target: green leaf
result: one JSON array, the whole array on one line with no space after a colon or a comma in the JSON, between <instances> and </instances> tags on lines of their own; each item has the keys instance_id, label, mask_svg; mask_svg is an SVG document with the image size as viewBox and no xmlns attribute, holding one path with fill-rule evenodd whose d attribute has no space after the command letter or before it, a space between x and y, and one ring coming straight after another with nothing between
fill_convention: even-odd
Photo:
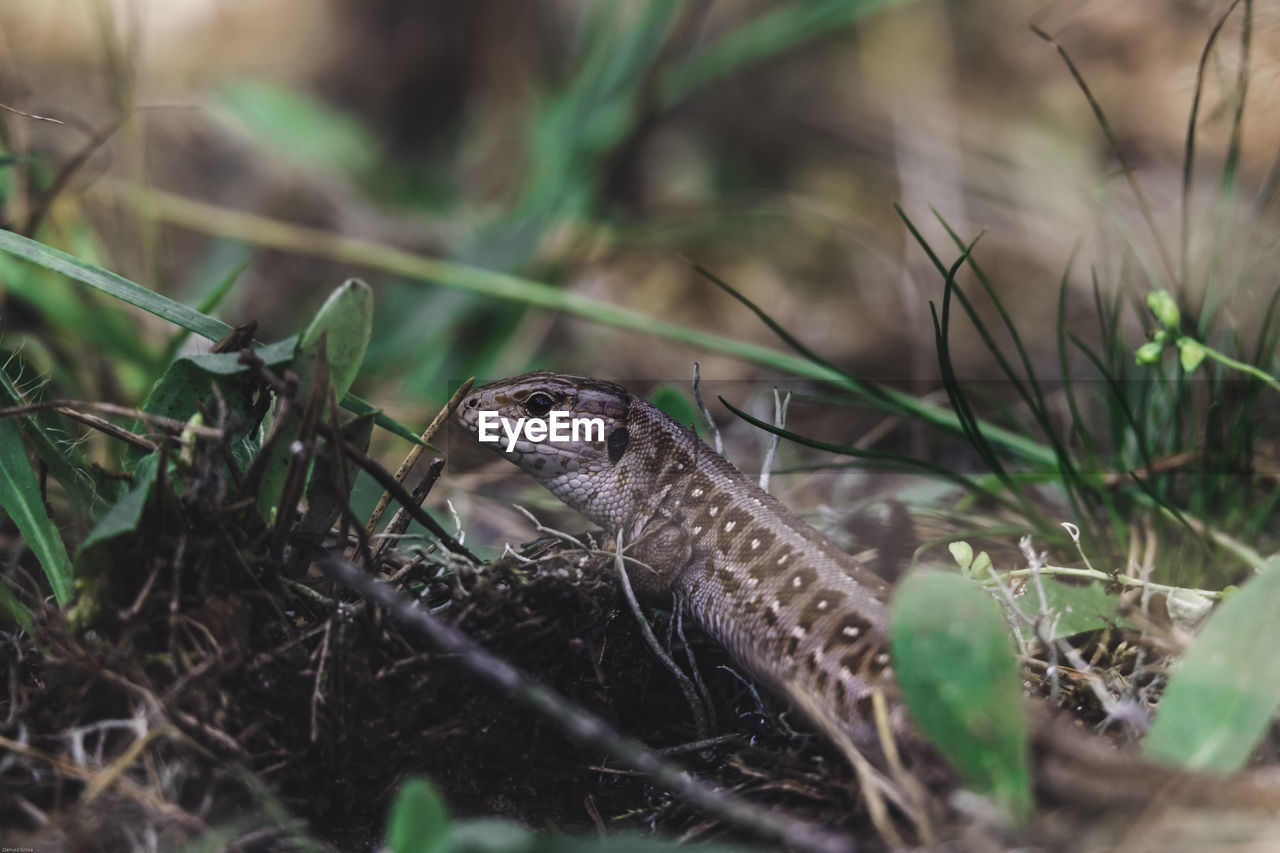
<instances>
[{"instance_id":1,"label":"green leaf","mask_svg":"<svg viewBox=\"0 0 1280 853\"><path fill-rule=\"evenodd\" d=\"M956 541L948 544L948 549L956 563L958 567L967 572L974 560L974 552L971 545L964 541Z\"/></svg>"},{"instance_id":2,"label":"green leaf","mask_svg":"<svg viewBox=\"0 0 1280 853\"><path fill-rule=\"evenodd\" d=\"M326 353L329 365L329 378L336 388L339 400L346 394L362 363L370 340L373 314L373 298L371 288L361 280L349 279L330 295L298 342L294 365L300 380L300 389L310 387L310 373L305 354L315 348L321 334L326 335Z\"/></svg>"},{"instance_id":3,"label":"green leaf","mask_svg":"<svg viewBox=\"0 0 1280 853\"><path fill-rule=\"evenodd\" d=\"M1172 675L1144 747L1145 755L1191 768L1227 772L1241 768L1266 731L1280 700L1280 621L1275 616L1280 607L1280 556L1270 557L1241 591L1221 603Z\"/></svg>"},{"instance_id":4,"label":"green leaf","mask_svg":"<svg viewBox=\"0 0 1280 853\"><path fill-rule=\"evenodd\" d=\"M1164 343L1159 341L1151 341L1145 343L1138 348L1135 354L1135 360L1138 365L1149 365L1158 363L1164 348Z\"/></svg>"},{"instance_id":5,"label":"green leaf","mask_svg":"<svg viewBox=\"0 0 1280 853\"><path fill-rule=\"evenodd\" d=\"M69 557L56 527L49 517L17 423L11 418L0 420L0 505L15 523L20 534L34 553L50 582L51 587L59 604L67 604L74 594Z\"/></svg>"},{"instance_id":6,"label":"green leaf","mask_svg":"<svg viewBox=\"0 0 1280 853\"><path fill-rule=\"evenodd\" d=\"M1194 372L1207 355L1205 347L1201 343L1190 338L1181 338L1178 342L1180 360L1183 370L1188 374Z\"/></svg>"},{"instance_id":7,"label":"green leaf","mask_svg":"<svg viewBox=\"0 0 1280 853\"><path fill-rule=\"evenodd\" d=\"M320 455L306 490L306 510L289 536L294 543L317 547L322 543L344 508L352 506L352 492L356 482L357 470L344 454L330 454ZM342 441L346 445L367 453L370 444L374 422L372 414L352 419L341 427ZM286 570L286 577L299 577L303 575L313 556L310 547L295 547Z\"/></svg>"},{"instance_id":8,"label":"green leaf","mask_svg":"<svg viewBox=\"0 0 1280 853\"><path fill-rule=\"evenodd\" d=\"M1020 677L1003 616L997 603L979 586L956 575L923 570L906 578L895 593L890 631L894 666L908 708L926 735L976 791L990 796L1017 821L1025 820L1031 808L1028 723L1022 713Z\"/></svg>"},{"instance_id":9,"label":"green leaf","mask_svg":"<svg viewBox=\"0 0 1280 853\"><path fill-rule=\"evenodd\" d=\"M405 781L399 789L388 820L386 842L392 853L442 853L450 849L450 823L443 800L431 782L424 777L412 777Z\"/></svg>"},{"instance_id":10,"label":"green leaf","mask_svg":"<svg viewBox=\"0 0 1280 853\"><path fill-rule=\"evenodd\" d=\"M241 433L229 437L230 450L241 470L246 470L259 445L256 424L251 412L253 391L256 381L249 376L249 366L240 362L240 353L209 353L181 357L173 362L153 387L142 407L145 412L185 422L202 410L216 414L217 407L212 389L216 383L228 411L228 426L240 426ZM281 342L256 348L255 353L267 366L276 368L291 361L296 337ZM146 425L140 425L134 429L144 429Z\"/></svg>"},{"instance_id":11,"label":"green leaf","mask_svg":"<svg viewBox=\"0 0 1280 853\"><path fill-rule=\"evenodd\" d=\"M449 849L450 853L533 853L539 840L533 832L512 821L494 818L483 818L456 822L452 828Z\"/></svg>"},{"instance_id":12,"label":"green leaf","mask_svg":"<svg viewBox=\"0 0 1280 853\"><path fill-rule=\"evenodd\" d=\"M159 454L153 453L143 458L133 473L133 485L100 519L80 547L80 559L96 545L136 530L140 521L158 472Z\"/></svg>"}]
</instances>

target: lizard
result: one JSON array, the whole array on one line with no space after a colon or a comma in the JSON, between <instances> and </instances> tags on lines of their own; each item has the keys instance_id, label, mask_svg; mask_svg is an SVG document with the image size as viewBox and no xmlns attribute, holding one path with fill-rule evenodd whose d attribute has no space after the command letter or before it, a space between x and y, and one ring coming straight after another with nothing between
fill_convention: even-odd
<instances>
[{"instance_id":1,"label":"lizard","mask_svg":"<svg viewBox=\"0 0 1280 853\"><path fill-rule=\"evenodd\" d=\"M892 736L911 738L914 734L896 688L888 647L890 585L714 452L690 429L616 383L541 370L484 385L464 397L457 412L466 429L478 436L481 412L494 412L506 419L545 418L554 411L601 421L604 430L563 442L530 439L524 432L499 442L497 449L563 502L617 537L638 570L630 578L638 593L651 600L675 600L754 677L796 705L851 761L864 784L877 778L886 753L875 709L880 697L887 708ZM1089 738L1042 711L1033 715L1033 737L1044 769L1037 775L1052 791L1096 803L1151 802L1165 794L1190 804L1276 809L1280 802L1280 781L1270 769L1229 777L1194 773L1119 754L1096 738Z\"/></svg>"},{"instance_id":2,"label":"lizard","mask_svg":"<svg viewBox=\"0 0 1280 853\"><path fill-rule=\"evenodd\" d=\"M886 642L889 584L785 507L701 441L693 431L614 383L547 372L537 372L478 388L461 401L461 421L475 434L479 412L492 410L507 418L543 418L554 410L604 421L603 433L591 441L565 442L504 441L499 450L565 503L610 532L624 536L636 568L629 579L641 597L653 600L673 595L686 606L698 624L756 678L795 701L820 728L848 734L861 751L879 749L869 700L876 687L893 691Z\"/></svg>"}]
</instances>

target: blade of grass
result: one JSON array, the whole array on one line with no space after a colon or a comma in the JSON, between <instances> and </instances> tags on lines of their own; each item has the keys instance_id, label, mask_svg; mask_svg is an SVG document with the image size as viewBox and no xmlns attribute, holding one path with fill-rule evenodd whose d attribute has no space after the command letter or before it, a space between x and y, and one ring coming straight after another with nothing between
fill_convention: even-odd
<instances>
[{"instance_id":1,"label":"blade of grass","mask_svg":"<svg viewBox=\"0 0 1280 853\"><path fill-rule=\"evenodd\" d=\"M202 315L210 315L229 293L253 258L250 253L245 252L209 293L204 298L195 310ZM189 338L190 330L184 329L171 339L165 353L164 363L169 365Z\"/></svg>"},{"instance_id":2,"label":"blade of grass","mask_svg":"<svg viewBox=\"0 0 1280 853\"><path fill-rule=\"evenodd\" d=\"M1280 289L1276 289L1269 300L1262 319L1252 362L1261 369L1265 370L1269 367L1268 363L1275 352L1280 339L1280 324L1273 324L1277 307L1280 302Z\"/></svg>"},{"instance_id":3,"label":"blade of grass","mask_svg":"<svg viewBox=\"0 0 1280 853\"><path fill-rule=\"evenodd\" d=\"M38 242L8 231L0 230L0 249L81 282L213 341L219 340L233 329L230 325L201 313L113 273Z\"/></svg>"},{"instance_id":4,"label":"blade of grass","mask_svg":"<svg viewBox=\"0 0 1280 853\"><path fill-rule=\"evenodd\" d=\"M1071 341L1090 361L1103 377L1119 407L1120 412L1136 440L1144 469L1152 469L1152 457L1147 442L1145 431L1137 420L1124 394L1124 389L1119 381L1106 366L1103 362L1075 333L1068 331L1066 334Z\"/></svg>"},{"instance_id":5,"label":"blade of grass","mask_svg":"<svg viewBox=\"0 0 1280 853\"><path fill-rule=\"evenodd\" d=\"M29 635L33 634L33 622L30 614L26 607L15 596L3 579L0 579L0 607L7 611L13 620L18 624L21 629Z\"/></svg>"},{"instance_id":6,"label":"blade of grass","mask_svg":"<svg viewBox=\"0 0 1280 853\"><path fill-rule=\"evenodd\" d=\"M849 374L816 353L777 322L765 311L739 291L700 265L694 264L693 269L749 309L772 331L798 354L816 364L827 368L833 372L853 381Z\"/></svg>"},{"instance_id":7,"label":"blade of grass","mask_svg":"<svg viewBox=\"0 0 1280 853\"><path fill-rule=\"evenodd\" d=\"M1181 221L1180 234L1182 283L1186 284L1188 280L1188 260L1187 253L1190 242L1190 218L1191 184L1194 166L1196 126L1204 83L1204 79L1208 61L1215 43L1226 22L1241 0L1233 0L1219 18L1209 35L1199 60L1184 145L1181 200Z\"/></svg>"},{"instance_id":8,"label":"blade of grass","mask_svg":"<svg viewBox=\"0 0 1280 853\"><path fill-rule=\"evenodd\" d=\"M69 556L56 527L47 514L40 488L28 458L20 429L12 419L0 420L0 505L14 522L24 540L34 553L44 570L59 604L64 605L70 601L74 593Z\"/></svg>"},{"instance_id":9,"label":"blade of grass","mask_svg":"<svg viewBox=\"0 0 1280 853\"><path fill-rule=\"evenodd\" d=\"M1048 527L1048 523L1027 499L1022 490L1011 478L983 432L961 387L950 356L949 340L951 298L956 289L955 276L968 259L982 234L981 232L964 250L960 256L947 271L944 286L941 320L933 301L929 302L935 330L935 341L944 388L970 443L990 470L1016 499L1020 513L1039 528Z\"/></svg>"},{"instance_id":10,"label":"blade of grass","mask_svg":"<svg viewBox=\"0 0 1280 853\"><path fill-rule=\"evenodd\" d=\"M89 515L93 515L98 496L90 483L95 483L106 492L102 496L110 504L120 489L117 482L98 483L92 472L92 466L72 445L62 448L50 438L52 419L39 415L18 420L19 428L40 459L66 491L73 505ZM9 408L23 405L27 402L6 371L0 368L0 408Z\"/></svg>"},{"instance_id":11,"label":"blade of grass","mask_svg":"<svg viewBox=\"0 0 1280 853\"><path fill-rule=\"evenodd\" d=\"M804 436L759 419L736 407L722 397L718 397L721 403L735 415L755 427L802 445L838 455L849 456L872 463L878 467L891 467L900 470L914 470L948 480L960 486L970 493L978 494L1009 508L1015 508L1014 504L998 492L983 488L978 482L967 476L941 465L907 455L884 451L869 450L830 443Z\"/></svg>"},{"instance_id":12,"label":"blade of grass","mask_svg":"<svg viewBox=\"0 0 1280 853\"><path fill-rule=\"evenodd\" d=\"M1030 358L1014 323L987 276L971 253L966 261L998 312L1019 356L1027 379L1026 384L1019 378L968 299L959 287L953 287L953 291L981 338L1047 438L1056 460L1055 468L1062 478L1068 500L1076 517L1083 517L1080 494L1081 488L1071 455L1059 438L1050 418L1045 399ZM934 209L935 216L959 249L964 250L963 241L945 219ZM1078 244L1068 261L1064 274L1064 281L1070 273ZM919 232L913 228L912 233L923 239Z\"/></svg>"},{"instance_id":13,"label":"blade of grass","mask_svg":"<svg viewBox=\"0 0 1280 853\"><path fill-rule=\"evenodd\" d=\"M0 229L0 250L20 257L106 293L212 341L218 341L233 330L230 325L141 286L123 277L13 232ZM376 419L379 425L412 442L417 442L416 434L379 412ZM376 411L372 406L349 392L342 400L342 406L358 415Z\"/></svg>"},{"instance_id":14,"label":"blade of grass","mask_svg":"<svg viewBox=\"0 0 1280 853\"><path fill-rule=\"evenodd\" d=\"M1056 323L1056 340L1060 374L1062 378L1064 393L1074 429L1079 438L1084 457L1083 468L1098 480L1104 469L1104 465L1088 422L1079 406L1067 352L1066 321L1066 311L1068 287L1068 278L1065 273L1059 284L1059 293ZM1129 539L1128 527L1115 505L1114 499L1109 489L1097 487L1095 482L1086 483L1082 474L1080 478L1081 500L1091 506L1101 504L1110 522L1117 542L1125 542ZM1078 522L1091 531L1095 537L1101 537L1092 512L1085 512L1079 516Z\"/></svg>"},{"instance_id":15,"label":"blade of grass","mask_svg":"<svg viewBox=\"0 0 1280 853\"><path fill-rule=\"evenodd\" d=\"M384 244L338 235L204 203L154 189L142 194L130 186L102 179L96 189L110 191L115 199L146 209L165 222L199 232L241 240L250 244L312 255L394 274L409 279L574 314L604 325L646 333L708 349L857 392L857 386L840 373L786 352L670 322L639 310L599 300L514 276L418 255ZM905 393L882 389L903 413L952 432L961 431L953 412L923 403ZM1043 465L1054 465L1054 457L1046 448L1018 434L984 423L987 437L1021 458Z\"/></svg>"}]
</instances>

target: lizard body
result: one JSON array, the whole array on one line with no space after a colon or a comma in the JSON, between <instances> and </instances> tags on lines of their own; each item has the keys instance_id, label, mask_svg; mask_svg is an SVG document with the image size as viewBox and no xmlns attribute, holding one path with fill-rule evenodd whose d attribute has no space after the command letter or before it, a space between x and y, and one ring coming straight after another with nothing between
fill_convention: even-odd
<instances>
[{"instance_id":1,"label":"lizard body","mask_svg":"<svg viewBox=\"0 0 1280 853\"><path fill-rule=\"evenodd\" d=\"M786 696L843 748L848 737L861 752L878 753L878 737L872 721L871 694L875 689L894 694L886 641L889 586L728 463L688 429L617 384L541 371L478 388L465 398L459 410L463 422L475 434L480 412L493 411L507 418L542 418L553 410L604 421L603 433L576 442L518 441L509 449L505 438L495 447L567 504L625 541L633 565L628 574L638 592L651 599L672 594L753 676Z\"/></svg>"}]
</instances>

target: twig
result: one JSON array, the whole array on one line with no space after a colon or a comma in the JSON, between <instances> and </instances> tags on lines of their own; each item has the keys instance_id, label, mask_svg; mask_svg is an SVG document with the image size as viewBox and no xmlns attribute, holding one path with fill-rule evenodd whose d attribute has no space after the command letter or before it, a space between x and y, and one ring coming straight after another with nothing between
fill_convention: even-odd
<instances>
[{"instance_id":1,"label":"twig","mask_svg":"<svg viewBox=\"0 0 1280 853\"><path fill-rule=\"evenodd\" d=\"M347 455L369 474L404 507L415 520L422 524L450 550L465 557L474 564L479 565L481 561L451 535L446 532L435 519L420 507L414 504L411 497L401 484L395 481L393 475L369 456L348 443L344 448ZM334 440L336 431L330 424L320 423L319 430L327 438Z\"/></svg>"},{"instance_id":2,"label":"twig","mask_svg":"<svg viewBox=\"0 0 1280 853\"><path fill-rule=\"evenodd\" d=\"M1107 574L1098 570L1051 566L1046 565L1037 570L1042 574L1084 578L1134 587L1145 588L1155 591L1168 593L1189 591L1211 599L1223 598L1223 591L1180 587L1152 582L1122 574ZM1028 577L1033 572L1029 569L1017 569L997 574L1001 579Z\"/></svg>"},{"instance_id":3,"label":"twig","mask_svg":"<svg viewBox=\"0 0 1280 853\"><path fill-rule=\"evenodd\" d=\"M70 415L81 414L80 410L132 418L155 424L177 433L186 432L208 438L221 438L224 434L222 429L182 421L150 413L137 409L103 402L67 400L54 400L0 409L0 418L27 416L42 411L54 410ZM77 410L73 412L65 412L64 409Z\"/></svg>"},{"instance_id":4,"label":"twig","mask_svg":"<svg viewBox=\"0 0 1280 853\"><path fill-rule=\"evenodd\" d=\"M713 446L717 453L723 455L724 451L722 436L711 414L703 401L700 388L700 365L695 361L693 368L693 378L692 389L696 404L703 417L709 431L713 438Z\"/></svg>"},{"instance_id":5,"label":"twig","mask_svg":"<svg viewBox=\"0 0 1280 853\"><path fill-rule=\"evenodd\" d=\"M707 709L703 704L694 684L689 677L662 648L644 614L632 588L625 566L623 556L624 544L621 530L617 538L617 545L615 553L615 564L625 597L647 643L654 654L675 678L694 718L695 730L699 739L704 739L710 736L710 728Z\"/></svg>"},{"instance_id":6,"label":"twig","mask_svg":"<svg viewBox=\"0 0 1280 853\"><path fill-rule=\"evenodd\" d=\"M416 631L443 652L454 654L478 677L514 697L564 729L572 737L591 748L600 749L626 765L651 777L656 783L687 799L695 806L727 822L798 849L828 853L851 853L856 849L852 839L797 820L708 785L663 760L637 742L618 733L597 716L568 703L561 695L514 668L510 663L488 652L468 637L401 596L393 588L365 574L347 560L327 552L316 561L326 574L381 606L405 626Z\"/></svg>"},{"instance_id":7,"label":"twig","mask_svg":"<svg viewBox=\"0 0 1280 853\"><path fill-rule=\"evenodd\" d=\"M763 459L759 482L761 489L767 491L771 474L771 469L776 451L780 440L780 433L771 431ZM781 431L785 426L787 412L792 396L790 391L780 400L776 386L773 390L774 406L774 425Z\"/></svg>"},{"instance_id":8,"label":"twig","mask_svg":"<svg viewBox=\"0 0 1280 853\"><path fill-rule=\"evenodd\" d=\"M471 388L474 383L474 376L462 383L420 436L421 443L413 446L395 473L394 478L397 483L402 483L409 472L416 463L430 440L445 420L454 412L464 396ZM384 491L366 525L366 532L372 534L390 502L392 496L389 491ZM393 516L392 525L396 523L397 516Z\"/></svg>"},{"instance_id":9,"label":"twig","mask_svg":"<svg viewBox=\"0 0 1280 853\"><path fill-rule=\"evenodd\" d=\"M375 564L382 558L384 554L406 530L411 520L409 513L402 507L398 507L381 535L381 541L374 557ZM436 457L429 465L426 473L410 495L412 504L420 507L438 479L445 465L444 458ZM377 518L371 517L370 526L365 529L371 534ZM381 515L379 511L375 510L374 516ZM389 493L384 493L384 497L389 499Z\"/></svg>"}]
</instances>

